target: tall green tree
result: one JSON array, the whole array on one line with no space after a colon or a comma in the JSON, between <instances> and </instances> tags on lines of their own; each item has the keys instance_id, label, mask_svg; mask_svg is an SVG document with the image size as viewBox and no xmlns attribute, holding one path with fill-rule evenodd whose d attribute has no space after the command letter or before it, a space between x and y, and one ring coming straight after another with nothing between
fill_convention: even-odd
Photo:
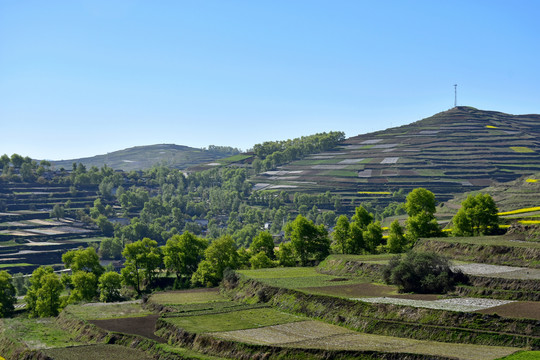
<instances>
[{"instance_id":1,"label":"tall green tree","mask_svg":"<svg viewBox=\"0 0 540 360\"><path fill-rule=\"evenodd\" d=\"M7 317L13 314L14 310L14 305L16 302L16 291L14 286L12 282L12 277L7 271L3 270L4 271L0 271L0 318Z\"/></svg>"},{"instance_id":2,"label":"tall green tree","mask_svg":"<svg viewBox=\"0 0 540 360\"><path fill-rule=\"evenodd\" d=\"M71 282L73 289L69 298L69 303L74 303L82 301L90 301L94 299L97 295L98 285L97 281L98 279L95 274L91 272L81 271L76 271L71 277Z\"/></svg>"},{"instance_id":3,"label":"tall green tree","mask_svg":"<svg viewBox=\"0 0 540 360\"><path fill-rule=\"evenodd\" d=\"M24 162L24 158L20 155L15 153L11 155L11 162L15 168L20 168Z\"/></svg>"},{"instance_id":4,"label":"tall green tree","mask_svg":"<svg viewBox=\"0 0 540 360\"><path fill-rule=\"evenodd\" d=\"M253 240L250 247L250 250L253 255L257 254L261 251L263 251L269 259L275 259L274 246L274 241L272 236L269 232L265 231L258 234Z\"/></svg>"},{"instance_id":5,"label":"tall green tree","mask_svg":"<svg viewBox=\"0 0 540 360\"><path fill-rule=\"evenodd\" d=\"M347 243L347 248L350 254L362 254L366 248L366 244L364 238L363 232L361 228L357 223L358 222L354 222L350 224L349 237Z\"/></svg>"},{"instance_id":6,"label":"tall green tree","mask_svg":"<svg viewBox=\"0 0 540 360\"><path fill-rule=\"evenodd\" d=\"M412 242L421 237L437 237L442 236L442 232L434 215L436 208L436 204L435 195L430 191L423 188L417 188L409 193L406 198L405 208L409 216L406 226L407 226L408 236Z\"/></svg>"},{"instance_id":7,"label":"tall green tree","mask_svg":"<svg viewBox=\"0 0 540 360\"><path fill-rule=\"evenodd\" d=\"M286 236L291 239L291 243L296 255L300 260L301 263L304 267L310 259L322 260L328 256L330 252L330 242L327 231L324 227L324 225L316 225L311 221L299 214L296 219L286 225L285 232Z\"/></svg>"},{"instance_id":8,"label":"tall green tree","mask_svg":"<svg viewBox=\"0 0 540 360\"><path fill-rule=\"evenodd\" d=\"M339 249L339 251L343 254L349 253L347 243L350 237L350 224L348 219L346 215L341 215L337 220L332 235L334 242L335 246Z\"/></svg>"},{"instance_id":9,"label":"tall green tree","mask_svg":"<svg viewBox=\"0 0 540 360\"><path fill-rule=\"evenodd\" d=\"M235 243L231 236L225 235L213 241L204 252L205 259L199 263L197 270L193 275L191 281L194 285L215 286L222 279L224 270L228 268L233 269L237 267L238 261L238 255Z\"/></svg>"},{"instance_id":10,"label":"tall green tree","mask_svg":"<svg viewBox=\"0 0 540 360\"><path fill-rule=\"evenodd\" d=\"M181 235L175 235L171 237L163 248L164 262L165 268L169 271L173 272L176 276L178 281L185 279L189 280L197 268L199 262L203 259L204 251L208 246L208 240L200 238L189 232L185 232Z\"/></svg>"},{"instance_id":11,"label":"tall green tree","mask_svg":"<svg viewBox=\"0 0 540 360\"><path fill-rule=\"evenodd\" d=\"M363 237L365 244L366 250L371 253L377 252L378 246L382 244L383 239L382 230L380 223L378 222L368 224L368 225L365 231L363 231Z\"/></svg>"},{"instance_id":12,"label":"tall green tree","mask_svg":"<svg viewBox=\"0 0 540 360\"><path fill-rule=\"evenodd\" d=\"M435 195L430 191L424 188L416 188L409 193L406 198L405 209L409 216L414 216L418 215L422 212L433 215L436 211L436 204Z\"/></svg>"},{"instance_id":13,"label":"tall green tree","mask_svg":"<svg viewBox=\"0 0 540 360\"><path fill-rule=\"evenodd\" d=\"M156 241L148 238L143 238L142 240L126 245L122 254L126 260L125 262L125 266L121 271L125 285L132 285L140 296L144 287L152 282L157 274L157 271L160 267L162 263L162 254L160 248L158 248Z\"/></svg>"},{"instance_id":14,"label":"tall green tree","mask_svg":"<svg viewBox=\"0 0 540 360\"><path fill-rule=\"evenodd\" d=\"M497 214L498 210L494 201L489 194L480 194L474 195L470 195L462 202L461 207L453 218L453 235L458 236L466 236L483 235L491 233L498 229L499 219Z\"/></svg>"},{"instance_id":15,"label":"tall green tree","mask_svg":"<svg viewBox=\"0 0 540 360\"><path fill-rule=\"evenodd\" d=\"M373 214L369 213L363 206L357 206L355 210L355 214L351 219L352 222L356 222L361 229L365 230L369 224L373 222Z\"/></svg>"},{"instance_id":16,"label":"tall green tree","mask_svg":"<svg viewBox=\"0 0 540 360\"><path fill-rule=\"evenodd\" d=\"M389 230L387 243L388 251L391 253L400 253L404 251L407 243L407 241L404 235L404 231L398 220L394 220L391 224Z\"/></svg>"},{"instance_id":17,"label":"tall green tree","mask_svg":"<svg viewBox=\"0 0 540 360\"><path fill-rule=\"evenodd\" d=\"M53 271L52 267L38 267L32 274L30 281L30 287L25 297L27 308L31 317L49 317L58 315L60 307L60 296L61 292L64 288L58 276Z\"/></svg>"},{"instance_id":18,"label":"tall green tree","mask_svg":"<svg viewBox=\"0 0 540 360\"><path fill-rule=\"evenodd\" d=\"M73 273L79 271L83 271L90 272L94 273L97 279L104 272L104 268L100 264L98 255L94 247L89 247L85 249L70 250L62 255L62 260L66 269L71 269Z\"/></svg>"},{"instance_id":19,"label":"tall green tree","mask_svg":"<svg viewBox=\"0 0 540 360\"><path fill-rule=\"evenodd\" d=\"M99 279L98 287L100 292L100 300L103 302L110 302L119 301L121 298L120 291L122 279L122 276L116 272L112 271L108 271L103 274Z\"/></svg>"}]
</instances>

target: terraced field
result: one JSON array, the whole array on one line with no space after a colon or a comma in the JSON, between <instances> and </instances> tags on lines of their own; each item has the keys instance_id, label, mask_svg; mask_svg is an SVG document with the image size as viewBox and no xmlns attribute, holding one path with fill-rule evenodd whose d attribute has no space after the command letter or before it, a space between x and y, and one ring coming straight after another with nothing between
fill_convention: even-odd
<instances>
[{"instance_id":1,"label":"terraced field","mask_svg":"<svg viewBox=\"0 0 540 360\"><path fill-rule=\"evenodd\" d=\"M451 344L360 333L346 328L299 316L293 315L269 308L251 310L223 309L201 314L196 312L173 315L166 317L165 321L191 333L205 334L220 339L243 343L305 349L318 349L342 351L373 351L387 353L395 352L412 353L439 356L449 356L449 354L460 359L494 359L514 353L519 349L509 347L472 345L468 344ZM166 302L179 306L189 306L191 301L201 304L203 297L199 297L202 293L195 294L191 292L164 293L151 300L163 301L163 297L167 297ZM210 293L210 301L205 304L211 307L218 303L215 297L218 293ZM299 269L292 269L290 280L298 277ZM270 274L266 273L261 277L268 279Z\"/></svg>"},{"instance_id":2,"label":"terraced field","mask_svg":"<svg viewBox=\"0 0 540 360\"><path fill-rule=\"evenodd\" d=\"M0 213L0 267L8 270L13 274L20 272L25 274L30 273L40 265L58 265L62 263L61 256L64 251L93 243L101 241L101 231L96 227L89 226L80 222L65 219L59 220L50 219L49 213L55 204L64 204L69 201L70 207L68 211L72 211L92 205L97 196L97 186L84 186L77 189L76 194L71 192L69 186L61 185L49 185L14 183L3 183L0 189L0 201L5 205L5 210Z\"/></svg>"},{"instance_id":3,"label":"terraced field","mask_svg":"<svg viewBox=\"0 0 540 360\"><path fill-rule=\"evenodd\" d=\"M277 172L267 172L254 179L258 189L288 189L294 191L331 191L340 193L347 199L357 199L359 191L363 201L374 201L383 205L392 198L374 194L370 196L367 192L395 191L401 188L409 190L418 187L424 187L434 192L439 201L449 200L452 195L483 188L498 182L507 182L526 174L531 174L540 171L540 115L514 115L480 110L469 107L457 107L412 124L349 138L334 150L285 165Z\"/></svg>"}]
</instances>

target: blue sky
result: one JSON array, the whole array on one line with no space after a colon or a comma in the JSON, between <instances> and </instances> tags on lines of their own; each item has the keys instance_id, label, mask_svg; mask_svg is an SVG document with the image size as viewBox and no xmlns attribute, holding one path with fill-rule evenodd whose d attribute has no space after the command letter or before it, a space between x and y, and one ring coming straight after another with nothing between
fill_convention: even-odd
<instances>
[{"instance_id":1,"label":"blue sky","mask_svg":"<svg viewBox=\"0 0 540 360\"><path fill-rule=\"evenodd\" d=\"M458 83L458 104L515 114L540 113L540 1L458 1L264 0L128 1L69 0L62 1L0 0L0 154L4 153L59 160L101 154L133 146L161 143L173 143L191 146L226 145L246 149L262 141L286 139L325 131L340 130L351 136L412 122L453 107L454 84Z\"/></svg>"}]
</instances>

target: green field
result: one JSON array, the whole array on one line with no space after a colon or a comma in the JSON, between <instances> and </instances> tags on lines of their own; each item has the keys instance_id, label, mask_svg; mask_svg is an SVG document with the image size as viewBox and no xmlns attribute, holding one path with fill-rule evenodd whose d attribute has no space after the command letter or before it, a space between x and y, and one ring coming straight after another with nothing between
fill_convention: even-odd
<instances>
[{"instance_id":1,"label":"green field","mask_svg":"<svg viewBox=\"0 0 540 360\"><path fill-rule=\"evenodd\" d=\"M57 360L77 360L81 359L90 360L100 360L104 359L111 360L131 360L135 359L140 360L150 360L154 358L139 350L117 345L96 344L96 345L79 346L67 348L57 348L42 350L45 354Z\"/></svg>"},{"instance_id":2,"label":"green field","mask_svg":"<svg viewBox=\"0 0 540 360\"><path fill-rule=\"evenodd\" d=\"M292 268L277 268L254 270L241 270L239 273L248 277L256 279L264 283L272 286L293 289L298 289L316 287L323 287L331 285L345 285L365 283L368 280L350 277L351 278L341 278L337 279L336 276L317 273L315 268L308 268L294 267Z\"/></svg>"},{"instance_id":3,"label":"green field","mask_svg":"<svg viewBox=\"0 0 540 360\"><path fill-rule=\"evenodd\" d=\"M27 345L31 349L36 349L56 347L76 346L86 344L76 340L73 334L59 327L54 318L27 319L27 318L18 317L9 319L0 319L0 329L3 329L2 336L18 339Z\"/></svg>"},{"instance_id":4,"label":"green field","mask_svg":"<svg viewBox=\"0 0 540 360\"><path fill-rule=\"evenodd\" d=\"M501 358L498 360L536 360L540 359L540 351L522 351L524 352L519 352L506 357Z\"/></svg>"},{"instance_id":5,"label":"green field","mask_svg":"<svg viewBox=\"0 0 540 360\"><path fill-rule=\"evenodd\" d=\"M217 288L212 289L204 289L181 291L177 291L154 293L151 297L151 301L158 304L167 305L180 305L187 304L206 303L227 301L227 299L220 294Z\"/></svg>"},{"instance_id":6,"label":"green field","mask_svg":"<svg viewBox=\"0 0 540 360\"><path fill-rule=\"evenodd\" d=\"M257 309L243 310L238 311L194 316L185 316L168 318L165 320L189 332L197 333L229 331L256 328L304 320L305 318L285 313L269 308L261 308Z\"/></svg>"}]
</instances>

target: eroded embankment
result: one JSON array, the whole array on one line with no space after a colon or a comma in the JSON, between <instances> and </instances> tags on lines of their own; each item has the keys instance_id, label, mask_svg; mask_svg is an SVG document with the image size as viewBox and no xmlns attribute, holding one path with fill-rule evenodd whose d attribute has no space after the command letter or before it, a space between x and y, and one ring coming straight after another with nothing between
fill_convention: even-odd
<instances>
[{"instance_id":1,"label":"eroded embankment","mask_svg":"<svg viewBox=\"0 0 540 360\"><path fill-rule=\"evenodd\" d=\"M15 339L10 338L0 330L0 356L6 359L21 360L49 360L50 358L41 352L37 350L32 350L23 343Z\"/></svg>"},{"instance_id":2,"label":"eroded embankment","mask_svg":"<svg viewBox=\"0 0 540 360\"><path fill-rule=\"evenodd\" d=\"M519 319L503 318L496 315L490 315L419 308L389 304L374 304L327 296L308 294L299 291L269 286L254 280L237 275L222 283L223 292L235 300L254 302L265 302L281 310L320 319L338 325L345 326L358 331L375 334L445 342L522 347L540 348L540 321L528 319Z\"/></svg>"},{"instance_id":3,"label":"eroded embankment","mask_svg":"<svg viewBox=\"0 0 540 360\"><path fill-rule=\"evenodd\" d=\"M414 251L424 251L433 252L447 256L452 259L498 265L504 265L535 268L540 268L540 248L497 245L475 244L452 242L434 239L419 239L415 245Z\"/></svg>"}]
</instances>

